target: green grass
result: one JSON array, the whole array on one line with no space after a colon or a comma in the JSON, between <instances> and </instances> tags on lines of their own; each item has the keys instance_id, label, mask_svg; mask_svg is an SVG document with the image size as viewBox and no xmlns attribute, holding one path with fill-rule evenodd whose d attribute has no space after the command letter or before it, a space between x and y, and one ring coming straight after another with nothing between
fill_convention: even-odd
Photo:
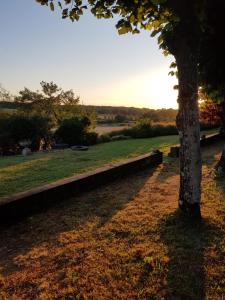
<instances>
[{"instance_id":1,"label":"green grass","mask_svg":"<svg viewBox=\"0 0 225 300\"><path fill-rule=\"evenodd\" d=\"M79 152L68 149L65 150L41 153L34 153L33 155L26 157L19 155L11 157L4 157L0 158L0 197L11 195L15 193L23 191L76 174L79 174L92 169L117 161L150 152L155 148L165 151L172 145L178 142L178 136L167 136L148 139L141 139L118 141L93 146L86 152Z\"/></svg>"},{"instance_id":2,"label":"green grass","mask_svg":"<svg viewBox=\"0 0 225 300\"><path fill-rule=\"evenodd\" d=\"M31 156L25 157L21 155L0 158L0 197L4 197L52 182L56 181L63 178L82 173L113 162L133 157L150 152L154 149L159 149L162 151L166 152L171 145L178 143L178 136L165 136L146 139L134 139L121 141L117 141L93 146L86 152L77 152L69 149L58 151L39 153L35 153ZM211 134L216 132L214 128L213 130L204 131L202 134Z\"/></svg>"},{"instance_id":3,"label":"green grass","mask_svg":"<svg viewBox=\"0 0 225 300\"><path fill-rule=\"evenodd\" d=\"M10 114L15 114L17 110L16 109L6 108L0 108L0 113L4 113L8 114L12 115Z\"/></svg>"}]
</instances>

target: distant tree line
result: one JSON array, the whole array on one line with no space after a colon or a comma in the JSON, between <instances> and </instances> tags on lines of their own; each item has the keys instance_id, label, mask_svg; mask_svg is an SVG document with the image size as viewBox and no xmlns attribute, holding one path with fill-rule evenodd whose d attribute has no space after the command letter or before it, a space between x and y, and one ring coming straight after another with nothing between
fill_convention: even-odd
<instances>
[{"instance_id":1,"label":"distant tree line","mask_svg":"<svg viewBox=\"0 0 225 300\"><path fill-rule=\"evenodd\" d=\"M127 119L121 120L122 122L128 120L136 120L142 118L147 118L154 122L175 122L177 111L178 110L170 108L168 109L163 109L165 108L159 109L140 108L132 107L126 107L118 106L120 107L108 106L87 106L88 109L92 109L96 111L97 116L102 120L106 119L113 120L116 116L116 121L118 121L119 117L117 116L122 116L126 118Z\"/></svg>"}]
</instances>

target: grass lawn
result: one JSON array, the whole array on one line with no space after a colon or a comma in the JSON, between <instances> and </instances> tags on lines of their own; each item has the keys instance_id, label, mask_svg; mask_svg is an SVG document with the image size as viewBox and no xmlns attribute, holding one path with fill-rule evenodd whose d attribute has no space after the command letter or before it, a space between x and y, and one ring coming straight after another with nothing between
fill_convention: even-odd
<instances>
[{"instance_id":1,"label":"grass lawn","mask_svg":"<svg viewBox=\"0 0 225 300\"><path fill-rule=\"evenodd\" d=\"M56 204L54 208L31 217L9 228L0 228L0 299L38 300L42 299L119 300L199 300L204 299L221 300L225 298L225 284L224 280L225 268L224 260L225 248L224 240L225 186L225 179L214 180L212 171L214 163L218 160L223 143L204 149L203 158L202 206L202 222L192 224L176 211L179 181L178 168L178 159L169 158L154 170L145 170L92 191Z\"/></svg>"},{"instance_id":2,"label":"grass lawn","mask_svg":"<svg viewBox=\"0 0 225 300\"><path fill-rule=\"evenodd\" d=\"M0 157L0 197L8 196L18 192L24 191L48 183L93 169L115 161L137 156L146 153L150 152L154 149L159 149L163 151L168 151L170 145L178 143L178 136L163 136L165 137L160 137L145 139L134 139L121 141L117 141L93 146L86 152L80 152L69 150L71 149L41 153L34 153L33 155L26 157L20 155L8 157ZM203 131L202 134L209 134L217 132L215 130Z\"/></svg>"},{"instance_id":3,"label":"grass lawn","mask_svg":"<svg viewBox=\"0 0 225 300\"><path fill-rule=\"evenodd\" d=\"M69 149L44 153L35 153L31 156L25 157L21 155L9 157L0 157L0 197L6 196L51 182L90 170L109 163L115 161L137 156L149 152L156 148L166 151L169 146L178 142L178 136L167 136L148 139L136 139L112 142L93 146L86 152L73 151Z\"/></svg>"}]
</instances>

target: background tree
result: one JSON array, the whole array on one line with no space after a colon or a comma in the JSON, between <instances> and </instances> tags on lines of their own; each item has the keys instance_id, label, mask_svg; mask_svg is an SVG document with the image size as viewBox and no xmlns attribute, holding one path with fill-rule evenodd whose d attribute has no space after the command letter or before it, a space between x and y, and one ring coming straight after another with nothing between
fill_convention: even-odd
<instances>
[{"instance_id":1,"label":"background tree","mask_svg":"<svg viewBox=\"0 0 225 300\"><path fill-rule=\"evenodd\" d=\"M179 92L178 98L179 108L177 119L177 127L179 132L181 145L180 156L180 182L179 207L188 215L194 217L200 217L200 202L201 166L199 121L198 110L198 92L197 69L199 61L200 42L205 28L207 12L209 8L210 0L149 0L89 0L84 2L81 0L65 0L58 5L62 8L62 17L65 18L69 17L72 21L79 19L85 9L89 7L93 15L99 18L109 18L118 15L120 19L115 26L120 34L129 33L139 33L141 29L152 30L151 36L158 35L158 41L165 54L171 53L175 58L178 70ZM49 5L52 11L57 2L53 0L36 0L43 5Z\"/></svg>"},{"instance_id":2,"label":"background tree","mask_svg":"<svg viewBox=\"0 0 225 300\"><path fill-rule=\"evenodd\" d=\"M62 142L69 144L70 146L77 145L89 145L96 144L97 142L97 133L89 131L92 129L92 120L87 116L80 116L78 117L74 117L70 119L67 119L63 120L61 124L57 130L55 134L58 139Z\"/></svg>"},{"instance_id":3,"label":"background tree","mask_svg":"<svg viewBox=\"0 0 225 300\"><path fill-rule=\"evenodd\" d=\"M0 83L0 102L8 102L13 100L13 96L11 95L9 91L7 91Z\"/></svg>"},{"instance_id":4,"label":"background tree","mask_svg":"<svg viewBox=\"0 0 225 300\"><path fill-rule=\"evenodd\" d=\"M203 36L199 62L199 78L200 84L202 88L203 93L207 95L206 99L207 110L205 111L207 115L214 113L214 116L219 116L221 120L223 132L225 128L225 54L225 44L223 40L225 36L224 16L225 10L225 1L215 0L213 1L209 1L209 6L207 18L207 23L208 29ZM219 161L216 166L216 170L222 168L223 171L225 171L225 147L224 145L221 157ZM211 101L207 100L211 98Z\"/></svg>"},{"instance_id":5,"label":"background tree","mask_svg":"<svg viewBox=\"0 0 225 300\"><path fill-rule=\"evenodd\" d=\"M209 8L207 12L207 25L205 33L202 38L200 55L199 56L199 82L202 90L208 97L212 99L215 103L224 104L224 114L225 112L225 48L225 44L223 40L225 33L224 19L225 11L225 2L220 0L215 0L213 1L209 1Z\"/></svg>"},{"instance_id":6,"label":"background tree","mask_svg":"<svg viewBox=\"0 0 225 300\"><path fill-rule=\"evenodd\" d=\"M199 89L199 93L200 103L199 108L200 106L200 122L203 124L215 126L219 126L218 127L223 125L223 121L224 117L223 110L222 106L218 103L217 103L210 98L209 97L206 93L201 90L203 89Z\"/></svg>"},{"instance_id":7,"label":"background tree","mask_svg":"<svg viewBox=\"0 0 225 300\"><path fill-rule=\"evenodd\" d=\"M77 108L77 104L79 103L79 97L75 96L74 92L71 90L65 91L58 87L55 83L51 82L50 83L42 81L41 83L41 92L38 91L34 92L26 88L19 92L20 96L16 97L15 100L20 106L21 109L26 112L41 115L51 120L53 126L58 124L61 119L62 119L63 115L63 111L68 111L68 107L72 111Z\"/></svg>"},{"instance_id":8,"label":"background tree","mask_svg":"<svg viewBox=\"0 0 225 300\"><path fill-rule=\"evenodd\" d=\"M39 150L42 142L44 147L48 147L48 138L50 134L50 128L48 119L40 116L27 116L19 114L10 115L4 114L6 115L0 115L0 153L4 155L5 154L11 154L20 153L21 149L20 142L23 140L28 140L31 142L31 146L32 150Z\"/></svg>"}]
</instances>

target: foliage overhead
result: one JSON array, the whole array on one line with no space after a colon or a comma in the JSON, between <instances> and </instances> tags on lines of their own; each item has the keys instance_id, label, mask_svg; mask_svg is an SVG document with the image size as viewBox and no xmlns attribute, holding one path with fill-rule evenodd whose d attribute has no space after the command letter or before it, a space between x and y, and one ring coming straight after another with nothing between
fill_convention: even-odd
<instances>
[{"instance_id":1,"label":"foliage overhead","mask_svg":"<svg viewBox=\"0 0 225 300\"><path fill-rule=\"evenodd\" d=\"M224 19L225 7L225 1L217 0L209 1L209 7L207 15L207 25L208 27L202 39L202 43L201 48L199 64L199 78L200 84L203 88L204 92L213 100L218 103L225 102L225 45L224 41L225 33Z\"/></svg>"},{"instance_id":2,"label":"foliage overhead","mask_svg":"<svg viewBox=\"0 0 225 300\"><path fill-rule=\"evenodd\" d=\"M185 36L186 40L191 40L190 46L194 49L195 43L192 41L199 38L199 34L204 25L205 9L205 1L203 0L188 1L172 0L89 0L66 0L62 1L48 0L35 0L42 5L48 5L52 11L54 10L56 5L62 10L62 18L69 18L73 21L78 21L83 14L85 10L89 8L92 14L98 18L111 18L116 15L119 16L119 20L116 25L119 34L134 33L132 34L139 33L141 29L150 30L152 36L158 35L158 40L160 47L164 50L164 54L172 53L176 52L176 40L179 35L180 38L183 34L183 30L185 27Z\"/></svg>"}]
</instances>

